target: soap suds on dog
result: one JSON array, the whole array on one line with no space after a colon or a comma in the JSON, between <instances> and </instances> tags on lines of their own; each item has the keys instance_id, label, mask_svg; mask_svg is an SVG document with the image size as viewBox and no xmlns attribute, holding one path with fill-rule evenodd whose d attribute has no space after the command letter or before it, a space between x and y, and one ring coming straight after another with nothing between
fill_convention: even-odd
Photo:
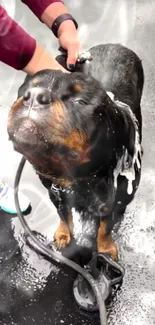
<instances>
[{"instance_id":1,"label":"soap suds on dog","mask_svg":"<svg viewBox=\"0 0 155 325\"><path fill-rule=\"evenodd\" d=\"M107 95L115 102L117 106L127 109L127 110L131 117L134 124L135 132L135 137L134 154L133 156L131 165L129 165L128 161L129 156L128 151L124 146L122 149L123 153L121 157L119 158L115 169L113 174L114 178L114 184L115 188L117 188L117 184L118 176L120 175L126 177L126 178L128 182L127 192L130 196L131 195L133 191L133 186L132 184L135 179L135 169L136 167L139 171L141 167L140 157L141 159L141 153L142 151L140 142L139 137L137 122L135 115L133 113L128 105L119 101L120 100L115 100L114 95L113 93L107 91Z\"/></svg>"}]
</instances>

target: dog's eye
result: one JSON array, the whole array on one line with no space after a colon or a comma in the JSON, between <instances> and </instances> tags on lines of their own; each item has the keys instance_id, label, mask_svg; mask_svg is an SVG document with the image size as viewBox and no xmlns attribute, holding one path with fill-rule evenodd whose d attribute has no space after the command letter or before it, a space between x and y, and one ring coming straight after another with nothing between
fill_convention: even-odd
<instances>
[{"instance_id":1,"label":"dog's eye","mask_svg":"<svg viewBox=\"0 0 155 325\"><path fill-rule=\"evenodd\" d=\"M75 160L79 159L79 153L75 151L71 151L67 153L67 159L70 160Z\"/></svg>"},{"instance_id":2,"label":"dog's eye","mask_svg":"<svg viewBox=\"0 0 155 325\"><path fill-rule=\"evenodd\" d=\"M82 105L87 105L86 101L82 99L75 99L75 103Z\"/></svg>"}]
</instances>

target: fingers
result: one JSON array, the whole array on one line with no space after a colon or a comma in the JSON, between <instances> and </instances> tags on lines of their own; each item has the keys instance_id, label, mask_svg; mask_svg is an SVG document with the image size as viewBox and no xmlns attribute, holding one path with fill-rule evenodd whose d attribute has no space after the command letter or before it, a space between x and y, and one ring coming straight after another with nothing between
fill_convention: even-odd
<instances>
[{"instance_id":1,"label":"fingers","mask_svg":"<svg viewBox=\"0 0 155 325\"><path fill-rule=\"evenodd\" d=\"M67 61L67 66L69 70L73 70L75 66L77 59L78 56L77 49L75 46L70 46L68 50Z\"/></svg>"},{"instance_id":2,"label":"fingers","mask_svg":"<svg viewBox=\"0 0 155 325\"><path fill-rule=\"evenodd\" d=\"M78 45L77 47L76 43L75 45L70 45L68 49L67 61L67 65L68 69L72 71L74 68L76 64L77 60L78 57L80 53L80 49Z\"/></svg>"},{"instance_id":3,"label":"fingers","mask_svg":"<svg viewBox=\"0 0 155 325\"><path fill-rule=\"evenodd\" d=\"M68 70L72 71L74 68L76 64L77 60L78 57L81 52L81 45L78 37L77 32L74 27L74 30L69 32L64 32L60 34L59 39L59 43L62 48L67 51L67 66Z\"/></svg>"}]
</instances>

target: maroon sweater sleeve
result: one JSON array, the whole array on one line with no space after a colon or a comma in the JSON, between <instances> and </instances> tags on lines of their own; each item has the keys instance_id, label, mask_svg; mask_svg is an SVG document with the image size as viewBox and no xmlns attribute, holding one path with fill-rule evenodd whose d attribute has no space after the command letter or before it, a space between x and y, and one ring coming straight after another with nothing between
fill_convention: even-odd
<instances>
[{"instance_id":1,"label":"maroon sweater sleeve","mask_svg":"<svg viewBox=\"0 0 155 325\"><path fill-rule=\"evenodd\" d=\"M10 17L2 6L0 6L0 61L18 70L23 70L24 68L28 63L32 57L36 47L36 43L35 39L25 32L23 28L19 25Z\"/></svg>"},{"instance_id":2,"label":"maroon sweater sleeve","mask_svg":"<svg viewBox=\"0 0 155 325\"><path fill-rule=\"evenodd\" d=\"M59 0L21 0L22 2L26 4L35 15L40 19L40 18L42 15L44 11L47 7L53 3L58 2L63 3L63 1Z\"/></svg>"}]
</instances>

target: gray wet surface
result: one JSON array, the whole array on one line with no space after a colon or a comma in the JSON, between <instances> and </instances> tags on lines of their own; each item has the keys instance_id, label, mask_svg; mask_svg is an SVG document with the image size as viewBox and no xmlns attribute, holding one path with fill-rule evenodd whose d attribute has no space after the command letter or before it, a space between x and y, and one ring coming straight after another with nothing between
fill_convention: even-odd
<instances>
[{"instance_id":1,"label":"gray wet surface","mask_svg":"<svg viewBox=\"0 0 155 325\"><path fill-rule=\"evenodd\" d=\"M143 63L145 75L145 84L142 102L143 124L143 143L144 151L142 177L139 189L135 199L128 208L120 229L114 235L120 254L120 262L125 268L125 275L122 288L109 310L109 325L138 325L155 324L155 205L155 115L154 111L155 95L155 58L155 2L142 0L98 0L94 1L90 0L67 0L66 3L79 24L79 32L84 50L101 43L118 42L129 47L139 55ZM0 143L1 158L0 163L0 174L9 184L13 185L15 173L21 156L13 151L11 143L9 143L6 128L9 108L15 99L17 91L23 80L24 74L0 64L1 77L0 82L0 128L1 132ZM49 200L46 191L40 183L31 166L27 163L22 177L21 188L31 199L33 209L30 220L31 227L45 234L51 239L58 222L56 211ZM52 54L56 56L58 46L57 41L46 27L38 21L20 1L6 0L1 2L12 16ZM35 254L29 254L24 247L24 257L37 275L40 283L48 276L51 270L51 265L38 258ZM17 219L13 219L15 234L20 240L20 226ZM76 234L80 230L78 221L77 223Z\"/></svg>"}]
</instances>

